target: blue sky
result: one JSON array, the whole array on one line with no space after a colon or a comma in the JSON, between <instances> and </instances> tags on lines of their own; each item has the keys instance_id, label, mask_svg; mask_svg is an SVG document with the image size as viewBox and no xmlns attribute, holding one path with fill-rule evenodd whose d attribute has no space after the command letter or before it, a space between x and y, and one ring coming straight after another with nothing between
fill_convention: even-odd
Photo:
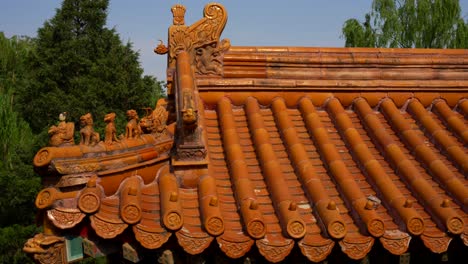
<instances>
[{"instance_id":1,"label":"blue sky","mask_svg":"<svg viewBox=\"0 0 468 264\"><path fill-rule=\"evenodd\" d=\"M236 0L226 1L218 0L226 7L228 14L228 21L222 36L231 40L231 45L238 46L291 46L340 47L344 45L344 41L341 37L341 28L345 20L351 18L363 19L366 12L370 11L372 0L293 0L287 1L265 0ZM154 75L160 80L165 80L166 57L154 54L153 49L158 43L159 38L167 43L167 28L172 24L172 15L170 8L177 3L183 4L187 7L186 18L186 24L192 24L201 18L205 4L212 1L123 0L110 0L107 27L115 27L123 42L132 41L135 50L139 51L141 64L146 74ZM0 28L7 36L18 35L36 36L37 29L42 26L44 22L54 16L56 8L60 7L62 0L0 0ZM463 17L468 18L468 0L460 0Z\"/></svg>"}]
</instances>

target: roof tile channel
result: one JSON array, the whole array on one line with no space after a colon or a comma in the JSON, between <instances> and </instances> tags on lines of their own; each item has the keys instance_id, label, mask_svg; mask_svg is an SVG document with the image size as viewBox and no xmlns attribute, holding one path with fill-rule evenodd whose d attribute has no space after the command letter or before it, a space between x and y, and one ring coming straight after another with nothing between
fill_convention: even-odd
<instances>
[{"instance_id":1,"label":"roof tile channel","mask_svg":"<svg viewBox=\"0 0 468 264\"><path fill-rule=\"evenodd\" d=\"M329 103L335 105L335 107L330 107L334 119L335 119L339 129L345 137L351 151L353 152L361 166L365 171L367 176L379 191L376 193L382 193L383 201L387 206L389 208L394 208L398 212L398 216L402 219L407 230L414 235L421 235L424 229L424 223L422 218L412 207L408 206L409 201L401 192L392 181L376 158L370 151L368 146L364 142L359 133L353 125L351 120L337 99L331 99ZM366 103L364 99L358 99L359 102Z\"/></svg>"},{"instance_id":2,"label":"roof tile channel","mask_svg":"<svg viewBox=\"0 0 468 264\"><path fill-rule=\"evenodd\" d=\"M362 220L366 227L366 230L372 235L376 237L382 236L385 230L384 223L380 216L373 210L366 209L366 205L368 201L366 196L362 192L351 173L342 159L335 146L330 140L329 136L321 122L310 99L305 98L300 101L299 105L310 134L318 145L318 148L330 172L333 176L339 188L342 192L343 196L351 208L353 208ZM334 107L332 104L328 107ZM355 219L358 223L360 220Z\"/></svg>"},{"instance_id":3,"label":"roof tile channel","mask_svg":"<svg viewBox=\"0 0 468 264\"><path fill-rule=\"evenodd\" d=\"M468 175L468 156L465 152L459 145L447 132L447 131L438 124L424 107L417 99L412 99L408 105L408 110L413 116L422 126L422 127L435 141L452 160L464 175Z\"/></svg>"},{"instance_id":4,"label":"roof tile channel","mask_svg":"<svg viewBox=\"0 0 468 264\"><path fill-rule=\"evenodd\" d=\"M301 252L310 260L315 262L319 262L325 259L330 254L335 242L328 237L326 228L314 208L314 204L307 195L307 190L305 190L297 170L292 162L287 143L280 125L278 117L275 113L274 107L272 104L270 108L264 108L260 110L265 123L267 131L284 175L289 191L297 205L298 210L302 218L306 224L306 234L298 243ZM297 109L286 109L282 116L287 119L291 126L287 131L301 131L301 139L296 132L296 138L304 149L303 158L310 159L308 154L312 154L312 158L317 157L316 162L320 161L306 130L301 115ZM335 196L331 208L336 207L335 211L340 219L342 216L338 208L343 205L343 202ZM337 232L341 232L344 228L346 231L346 222L342 219L344 225L338 227ZM309 144L309 153L305 151L305 146L302 144ZM320 171L325 172L323 166L317 166ZM303 143L305 138L309 139L308 143ZM325 193L329 194L330 192L324 188ZM284 102L282 97L279 101Z\"/></svg>"},{"instance_id":5,"label":"roof tile channel","mask_svg":"<svg viewBox=\"0 0 468 264\"><path fill-rule=\"evenodd\" d=\"M278 99L273 101L272 108L278 126L281 133L291 160L300 179L311 200L314 207L318 212L319 218L325 227L325 231L332 237L336 239L343 238L346 234L347 230L346 225L337 209L335 201L331 200L320 179L317 175L304 147L301 143L294 127L287 112L286 106L283 100Z\"/></svg>"},{"instance_id":6,"label":"roof tile channel","mask_svg":"<svg viewBox=\"0 0 468 264\"><path fill-rule=\"evenodd\" d=\"M463 224L462 220L452 207L442 207L441 205L444 199L434 189L429 182L425 179L421 173L392 137L368 104L363 100L359 100L354 103L362 121L368 128L368 132L371 134L375 141L381 148L393 167L413 191L419 198L419 202L427 207L434 218L444 229L450 221L454 221Z\"/></svg>"},{"instance_id":7,"label":"roof tile channel","mask_svg":"<svg viewBox=\"0 0 468 264\"><path fill-rule=\"evenodd\" d=\"M244 108L239 108L232 111L235 120L240 142L246 161L248 168L248 175L257 196L259 208L263 215L264 221L266 225L266 234L264 238L255 241L259 251L268 261L275 262L283 260L290 252L295 244L293 240L288 238L285 238L282 232L282 228L275 211L267 185L265 177L262 173L261 166L257 157L252 137L251 138L246 115ZM229 176L225 174L224 178L229 180ZM241 223L238 218L236 218L237 223Z\"/></svg>"},{"instance_id":8,"label":"roof tile channel","mask_svg":"<svg viewBox=\"0 0 468 264\"><path fill-rule=\"evenodd\" d=\"M216 179L219 202L219 207L224 220L225 232L216 238L220 248L225 254L231 258L238 258L244 256L251 248L254 242L248 235L244 233L240 215L238 211L238 206L233 191L232 183L229 177L228 167L225 160L224 149L221 137L221 134L218 122L218 117L216 111L212 110L203 110L204 122L206 125L206 141L208 144L208 148L210 160L209 173Z\"/></svg>"},{"instance_id":9,"label":"roof tile channel","mask_svg":"<svg viewBox=\"0 0 468 264\"><path fill-rule=\"evenodd\" d=\"M200 209L201 216L204 229L212 236L219 236L225 231L224 221L219 204L219 196L217 190L216 180L214 177L214 173L211 167L204 167L194 170L189 173L195 173L198 177L198 190ZM205 116L203 103L198 105L198 110L201 117ZM207 134L205 130L201 130L203 134L202 138L205 143L207 140ZM205 122L204 118L199 118L200 126L205 127ZM210 155L208 152L206 158L210 161Z\"/></svg>"},{"instance_id":10,"label":"roof tile channel","mask_svg":"<svg viewBox=\"0 0 468 264\"><path fill-rule=\"evenodd\" d=\"M247 228L239 210L238 211L239 196L232 191L238 188L233 185L235 181L231 171L226 162L229 162L229 147L224 152L223 139L224 135L221 120L218 125L218 119L217 112L213 110L204 110L204 116L207 134L207 140L210 159L210 164L209 168L212 174L216 179L220 202L220 207L225 223L225 232L216 238L222 251L232 258L238 258L246 254L254 243L248 234ZM254 209L258 205L258 211L264 216L263 219L265 226L263 230L259 229L256 223L252 227L254 233L265 231L266 237L256 241L260 252L263 255L270 261L280 261L288 255L294 244L292 240L284 238L280 233L281 229L275 216L271 201L269 199L268 192L259 168L246 123L245 115L243 109L240 108L235 111L231 111L237 133L247 167L249 173L242 175L247 177L253 186L257 199L257 203L252 205ZM249 200L248 199L246 205L250 206ZM241 186L246 183L242 180Z\"/></svg>"},{"instance_id":11,"label":"roof tile channel","mask_svg":"<svg viewBox=\"0 0 468 264\"><path fill-rule=\"evenodd\" d=\"M258 209L258 204L257 197L254 191L253 186L248 176L248 168L240 143L233 114L230 100L224 97L218 104L218 116L220 125L222 132L223 146L225 150L227 161L229 165L230 174L237 200L237 201L247 233L253 238L258 239L264 237L266 231L266 227L264 222L262 213Z\"/></svg>"},{"instance_id":12,"label":"roof tile channel","mask_svg":"<svg viewBox=\"0 0 468 264\"><path fill-rule=\"evenodd\" d=\"M293 200L290 194L277 158L274 150L271 144L270 139L263 120L257 100L255 98L249 97L246 104L246 111L249 129L251 132L253 141L268 188L278 216L282 225L283 232L293 238L302 238L306 232L306 226L297 209L297 205Z\"/></svg>"},{"instance_id":13,"label":"roof tile channel","mask_svg":"<svg viewBox=\"0 0 468 264\"><path fill-rule=\"evenodd\" d=\"M101 237L106 239L113 238L122 233L128 226L120 217L119 210L120 199L116 196L110 196L112 197L107 197L101 200L101 204L98 212L90 216L91 225L95 231L97 235Z\"/></svg>"},{"instance_id":14,"label":"roof tile channel","mask_svg":"<svg viewBox=\"0 0 468 264\"><path fill-rule=\"evenodd\" d=\"M335 183L327 172L326 166L320 157L319 149L314 145L315 141L309 134L306 127L305 122L299 109L289 109L290 116L294 124L300 140L307 152L307 156L314 166L317 176L319 177L331 200L335 201L336 207L347 226L347 232L357 232L359 228L355 224L350 216L351 214L347 207L346 207ZM322 119L322 124L326 122L331 124L331 120L328 118L328 114L324 111L317 111L317 117Z\"/></svg>"},{"instance_id":15,"label":"roof tile channel","mask_svg":"<svg viewBox=\"0 0 468 264\"><path fill-rule=\"evenodd\" d=\"M437 156L434 151L429 148L418 134L411 127L407 120L403 116L390 99L384 99L381 105L382 110L398 134L403 140L402 140L408 147L408 148L413 150L415 155L424 165L441 185L458 200L465 212L468 208L468 190L465 186L456 176ZM463 231L461 230L455 230L449 225L448 227L450 231L457 234ZM409 108L413 110L417 109L415 104L410 103Z\"/></svg>"},{"instance_id":16,"label":"roof tile channel","mask_svg":"<svg viewBox=\"0 0 468 264\"><path fill-rule=\"evenodd\" d=\"M305 193L288 156L287 150L281 136L272 111L270 107L262 107L260 112L264 121L266 131L267 131L270 138L270 141L274 150L283 174L286 183L288 187L288 190L291 195L292 200L296 203L298 211L306 224L306 235L304 238L312 236L316 238L321 237L320 233L322 232L312 212L312 207L310 202Z\"/></svg>"},{"instance_id":17,"label":"roof tile channel","mask_svg":"<svg viewBox=\"0 0 468 264\"><path fill-rule=\"evenodd\" d=\"M203 229L199 210L200 210L199 199L197 190L191 189L180 189L179 191L181 198L181 203L182 211L184 218L184 222L183 227L176 232L175 233L179 243L183 248L187 252L193 255L202 253L206 248L208 248L214 238Z\"/></svg>"},{"instance_id":18,"label":"roof tile channel","mask_svg":"<svg viewBox=\"0 0 468 264\"><path fill-rule=\"evenodd\" d=\"M465 98L465 99L460 100L459 104L458 102L458 108L460 112L465 118L466 120L468 117L468 99Z\"/></svg>"},{"instance_id":19,"label":"roof tile channel","mask_svg":"<svg viewBox=\"0 0 468 264\"><path fill-rule=\"evenodd\" d=\"M453 131L455 135L459 138L464 145L468 145L468 128L462 120L464 118L459 116L456 112L452 111L445 101L446 100L439 99L434 102L433 107L433 111L442 119L443 123Z\"/></svg>"},{"instance_id":20,"label":"roof tile channel","mask_svg":"<svg viewBox=\"0 0 468 264\"><path fill-rule=\"evenodd\" d=\"M211 174L216 180L219 203L220 210L224 220L225 232L217 238L220 248L229 256L235 258L242 256L249 250L253 242L243 231L243 227L239 219L241 218L237 209L238 208L232 188L232 184L229 178L228 166L226 165L220 129L218 127L218 118L215 111L211 110L204 110L204 122L207 135L206 140L208 147L210 162L209 169Z\"/></svg>"},{"instance_id":21,"label":"roof tile channel","mask_svg":"<svg viewBox=\"0 0 468 264\"><path fill-rule=\"evenodd\" d=\"M165 211L162 207L161 209L160 188L155 180L151 183L143 187L141 191L141 199L142 217L140 222L132 227L135 234L135 238L146 248L151 249L156 249L162 246L168 240L172 233L165 228L162 223L161 216Z\"/></svg>"}]
</instances>

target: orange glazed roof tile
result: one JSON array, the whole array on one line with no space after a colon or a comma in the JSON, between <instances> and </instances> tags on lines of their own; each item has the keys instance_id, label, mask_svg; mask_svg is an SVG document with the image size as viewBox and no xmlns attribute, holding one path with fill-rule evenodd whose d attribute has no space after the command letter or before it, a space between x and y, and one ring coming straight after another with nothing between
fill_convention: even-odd
<instances>
[{"instance_id":1,"label":"orange glazed roof tile","mask_svg":"<svg viewBox=\"0 0 468 264\"><path fill-rule=\"evenodd\" d=\"M169 43L168 52L168 96L175 122L174 134L154 140L147 140L139 147L118 152L125 164L111 163L113 152L99 156L94 167L63 165L67 162L90 164L79 151L71 157L56 157L45 162L59 174L67 168L72 172L62 173L61 178L88 174L85 187L81 181L72 189L57 186L44 189L37 197L36 206L47 211L47 217L58 228L71 229L87 218L97 235L104 239L117 238L127 230L131 230L135 239L146 249L158 249L174 234L180 246L190 254L200 254L214 242L230 258L243 257L254 247L270 262L283 261L296 246L308 260L318 262L327 258L334 247L339 247L350 259L362 259L370 252L377 241L392 254L400 255L408 251L411 240L421 240L430 251L437 253L446 252L451 241L459 237L468 247L468 153L468 50L452 50L341 48L243 47L230 47L229 41L218 41L226 18L224 7L211 3L205 9L219 12L214 17L207 16L193 25L174 24L169 31ZM198 35L185 32L206 32L217 35L203 42ZM60 152L51 147L47 153ZM178 34L185 37L185 42L177 38ZM128 159L133 155L139 155L137 160Z\"/></svg>"}]
</instances>

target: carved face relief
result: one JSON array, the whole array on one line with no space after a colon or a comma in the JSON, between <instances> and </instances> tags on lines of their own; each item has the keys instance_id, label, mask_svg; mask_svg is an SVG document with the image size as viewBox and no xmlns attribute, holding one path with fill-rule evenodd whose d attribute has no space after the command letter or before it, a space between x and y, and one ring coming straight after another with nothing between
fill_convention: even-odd
<instances>
[{"instance_id":1,"label":"carved face relief","mask_svg":"<svg viewBox=\"0 0 468 264\"><path fill-rule=\"evenodd\" d=\"M176 56L182 51L185 51L189 53L196 67L197 74L221 74L221 62L220 55L230 48L229 40L218 41L227 20L227 15L226 11L222 5L215 3L211 3L206 6L204 10L204 18L190 26L184 26L183 16L178 16L186 11L177 6L173 7L172 11L174 15L174 25L169 30L169 66L174 68Z\"/></svg>"},{"instance_id":2,"label":"carved face relief","mask_svg":"<svg viewBox=\"0 0 468 264\"><path fill-rule=\"evenodd\" d=\"M197 67L197 73L214 74L220 72L221 63L218 58L219 52L216 47L216 43L212 43L203 47L197 48L195 55L195 60Z\"/></svg>"}]
</instances>

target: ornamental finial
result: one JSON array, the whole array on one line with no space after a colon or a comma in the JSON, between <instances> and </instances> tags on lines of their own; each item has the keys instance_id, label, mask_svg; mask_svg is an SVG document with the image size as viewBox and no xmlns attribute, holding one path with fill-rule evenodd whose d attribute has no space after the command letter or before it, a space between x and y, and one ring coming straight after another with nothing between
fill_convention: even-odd
<instances>
[{"instance_id":1,"label":"ornamental finial","mask_svg":"<svg viewBox=\"0 0 468 264\"><path fill-rule=\"evenodd\" d=\"M180 4L175 4L171 9L172 14L173 12L173 25L185 25L185 20L184 18L186 9L185 6L184 6Z\"/></svg>"}]
</instances>

